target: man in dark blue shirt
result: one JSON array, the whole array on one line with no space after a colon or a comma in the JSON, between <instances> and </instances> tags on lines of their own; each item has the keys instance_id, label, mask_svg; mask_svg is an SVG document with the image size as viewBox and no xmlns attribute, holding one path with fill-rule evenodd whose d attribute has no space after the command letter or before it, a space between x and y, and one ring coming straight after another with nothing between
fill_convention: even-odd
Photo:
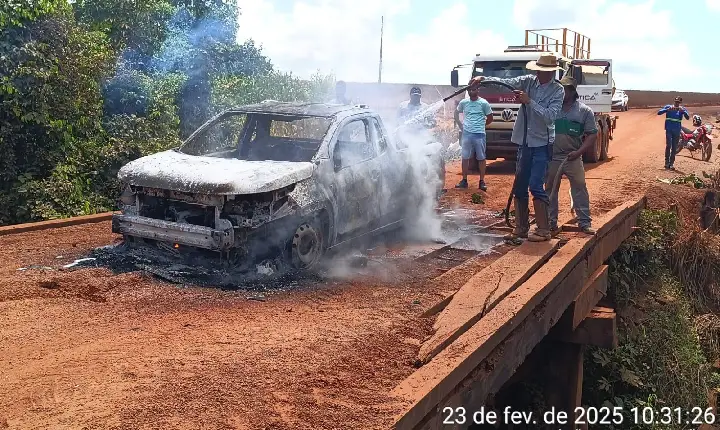
<instances>
[{"instance_id":1,"label":"man in dark blue shirt","mask_svg":"<svg viewBox=\"0 0 720 430\"><path fill-rule=\"evenodd\" d=\"M686 119L690 119L688 111L681 105L682 101L682 97L676 97L674 101L674 105L667 105L658 111L658 115L666 114L665 124L666 138L665 163L665 169L669 169L674 170L674 163L682 126L681 122L683 117Z\"/></svg>"}]
</instances>

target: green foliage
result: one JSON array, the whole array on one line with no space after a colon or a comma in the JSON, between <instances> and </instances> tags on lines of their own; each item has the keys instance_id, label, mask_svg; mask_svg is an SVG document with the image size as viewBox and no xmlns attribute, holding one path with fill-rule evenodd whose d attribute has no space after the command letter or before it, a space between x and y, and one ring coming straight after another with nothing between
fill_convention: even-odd
<instances>
[{"instance_id":1,"label":"green foliage","mask_svg":"<svg viewBox=\"0 0 720 430\"><path fill-rule=\"evenodd\" d=\"M609 296L618 305L620 346L613 350L593 348L586 353L583 403L593 406L621 407L625 414L624 425L617 428L640 429L653 427L633 423L634 418L630 413L630 408L647 406L689 409L696 406L707 407L707 389L715 384L718 377L711 372L696 326L694 297L669 271L668 266L673 250L674 239L678 232L678 219L674 212L646 210L641 213L638 223L639 228L609 259ZM663 428L684 428L668 426Z\"/></svg>"},{"instance_id":2,"label":"green foliage","mask_svg":"<svg viewBox=\"0 0 720 430\"><path fill-rule=\"evenodd\" d=\"M165 38L167 29L165 23L174 13L174 9L170 2L163 0L79 0L72 6L79 21L87 25L90 29L102 32L107 35L113 48L118 51L128 48L135 50L141 54L151 55L157 51Z\"/></svg>"},{"instance_id":3,"label":"green foliage","mask_svg":"<svg viewBox=\"0 0 720 430\"><path fill-rule=\"evenodd\" d=\"M17 27L22 27L31 22L45 15L50 14L56 10L68 7L68 3L62 0L4 0L0 5L0 31L12 26Z\"/></svg>"},{"instance_id":4,"label":"green foliage","mask_svg":"<svg viewBox=\"0 0 720 430\"><path fill-rule=\"evenodd\" d=\"M100 108L102 104L99 81L112 70L115 55L110 51L105 34L83 30L75 25L72 15L68 10L59 8L52 14L43 16L36 21L13 27L0 34L0 150L3 156L0 160L0 223L16 220L35 219L31 216L34 197L28 184L47 176L57 164L73 158L73 154L82 151L85 143L102 133Z\"/></svg>"},{"instance_id":5,"label":"green foliage","mask_svg":"<svg viewBox=\"0 0 720 430\"><path fill-rule=\"evenodd\" d=\"M619 347L613 350L592 348L586 356L586 370L584 402L596 406L621 407L625 414L625 424L620 428L649 428L653 426L633 425L633 417L630 413L631 408L649 406L658 409L662 407L679 408L689 411L693 407L707 407L707 391L710 386L712 372L698 340L698 334L693 326L692 305L681 285L669 273L665 272L653 279L645 290L633 297L633 306L621 314L627 315L621 322Z\"/></svg>"},{"instance_id":6,"label":"green foliage","mask_svg":"<svg viewBox=\"0 0 720 430\"><path fill-rule=\"evenodd\" d=\"M260 102L264 100L291 101L319 101L330 92L334 85L333 77L316 74L308 81L304 81L288 73L276 72L253 76L227 76L216 79L213 83L213 91L212 102L215 112L245 104Z\"/></svg>"},{"instance_id":7,"label":"green foliage","mask_svg":"<svg viewBox=\"0 0 720 430\"><path fill-rule=\"evenodd\" d=\"M641 234L635 234L628 238L610 258L609 263L611 269L609 273L610 294L616 299L618 305L623 306L627 305L637 284L642 284L644 280L650 278L668 263L673 239L679 228L677 215L673 212L652 210L643 210L638 220L637 227Z\"/></svg>"},{"instance_id":8,"label":"green foliage","mask_svg":"<svg viewBox=\"0 0 720 430\"><path fill-rule=\"evenodd\" d=\"M198 127L211 114L224 108L269 99L314 101L322 98L332 89L333 77L317 75L308 81L276 71L253 41L236 43L237 4L230 0L112 0L75 0L9 0L0 6L0 154L0 225L113 210L120 190L116 177L121 166L136 158L179 145L181 137Z\"/></svg>"},{"instance_id":9,"label":"green foliage","mask_svg":"<svg viewBox=\"0 0 720 430\"><path fill-rule=\"evenodd\" d=\"M685 184L690 185L697 189L703 188L707 187L702 178L693 173L684 176L680 176L673 178L668 182L675 185L683 185Z\"/></svg>"}]
</instances>

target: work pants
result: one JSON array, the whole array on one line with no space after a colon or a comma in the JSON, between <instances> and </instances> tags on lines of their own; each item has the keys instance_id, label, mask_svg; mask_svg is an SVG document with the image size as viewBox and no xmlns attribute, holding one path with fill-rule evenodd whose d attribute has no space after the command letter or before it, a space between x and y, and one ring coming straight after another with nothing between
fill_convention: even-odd
<instances>
[{"instance_id":1,"label":"work pants","mask_svg":"<svg viewBox=\"0 0 720 430\"><path fill-rule=\"evenodd\" d=\"M680 134L680 130L666 130L666 139L665 162L665 166L668 167L674 165L675 155L677 151Z\"/></svg>"},{"instance_id":2,"label":"work pants","mask_svg":"<svg viewBox=\"0 0 720 430\"><path fill-rule=\"evenodd\" d=\"M528 190L532 194L534 199L538 199L547 205L549 204L549 199L544 187L548 163L551 157L552 148L551 144L539 147L526 147L521 146L518 150L518 160L516 164L516 185L514 191L514 198L520 202L527 204L529 201L529 195Z\"/></svg>"},{"instance_id":3,"label":"work pants","mask_svg":"<svg viewBox=\"0 0 720 430\"><path fill-rule=\"evenodd\" d=\"M578 222L578 226L582 228L591 226L589 193L586 185L584 164L581 157L574 160L567 160L559 173L562 162L561 160L553 160L549 162L545 186L550 194L549 217L549 225L551 229L557 228L559 199L558 197L561 180L563 175L568 178L570 185L570 192L573 206Z\"/></svg>"}]
</instances>

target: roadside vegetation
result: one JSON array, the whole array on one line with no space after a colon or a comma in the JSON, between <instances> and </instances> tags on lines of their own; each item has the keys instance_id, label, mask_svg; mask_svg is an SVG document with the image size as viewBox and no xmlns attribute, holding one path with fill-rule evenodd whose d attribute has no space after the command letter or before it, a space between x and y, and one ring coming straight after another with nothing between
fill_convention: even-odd
<instances>
[{"instance_id":1,"label":"roadside vegetation","mask_svg":"<svg viewBox=\"0 0 720 430\"><path fill-rule=\"evenodd\" d=\"M141 2L130 0L41 0L33 2L4 2L0 7L0 177L0 225L95 213L115 209L115 199L119 192L116 175L119 168L132 159L175 146L192 131L215 113L229 106L269 99L307 101L325 97L332 92L333 77L318 74L308 81L277 70L252 41L236 42L238 10L232 0L149 0Z\"/></svg>"},{"instance_id":2,"label":"roadside vegetation","mask_svg":"<svg viewBox=\"0 0 720 430\"><path fill-rule=\"evenodd\" d=\"M630 409L649 406L657 410L664 407L686 411L699 407L705 410L709 404L709 392L720 387L720 375L715 366L720 356L720 240L715 234L697 227L697 211L676 207L672 210L649 209L642 212L638 229L610 258L609 297L616 305L618 314L619 347L613 350L592 348L586 353L583 404L590 406L620 407L625 413L624 424L619 428L688 428L686 424L663 425L637 423ZM685 188L713 188L712 178L717 175L705 175L705 181L682 181L689 184L670 186L680 198L688 199Z\"/></svg>"}]
</instances>

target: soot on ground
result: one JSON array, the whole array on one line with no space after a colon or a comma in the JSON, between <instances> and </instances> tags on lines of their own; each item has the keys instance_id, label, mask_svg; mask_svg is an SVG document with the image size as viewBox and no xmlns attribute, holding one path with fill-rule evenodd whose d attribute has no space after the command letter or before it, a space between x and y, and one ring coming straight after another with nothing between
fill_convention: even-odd
<instances>
[{"instance_id":1,"label":"soot on ground","mask_svg":"<svg viewBox=\"0 0 720 430\"><path fill-rule=\"evenodd\" d=\"M312 271L301 271L293 269L280 257L255 262L240 269L215 255L200 253L182 253L167 247L123 243L95 249L85 258L74 262L68 270L76 270L83 267L106 267L117 273L143 271L165 281L181 285L218 287L222 289L255 293L277 292L310 287L322 282L359 278L384 282L401 281L414 275L405 269L417 258L446 246L483 253L491 252L500 241L492 234L487 233L487 226L495 220L492 214L475 210L443 208L438 211L442 224L439 237L426 240L415 240L407 236L401 228L361 239L329 252L318 268Z\"/></svg>"}]
</instances>

